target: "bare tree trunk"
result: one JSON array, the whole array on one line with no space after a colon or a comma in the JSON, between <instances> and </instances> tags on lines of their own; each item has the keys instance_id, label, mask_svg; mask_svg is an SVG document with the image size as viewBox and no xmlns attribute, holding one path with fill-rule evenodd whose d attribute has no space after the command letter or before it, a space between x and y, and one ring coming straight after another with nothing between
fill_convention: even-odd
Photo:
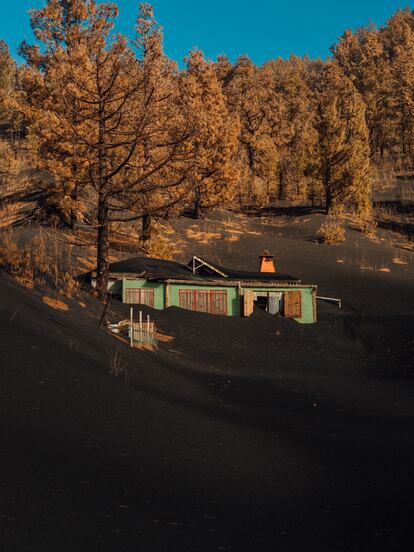
<instances>
[{"instance_id":1,"label":"bare tree trunk","mask_svg":"<svg viewBox=\"0 0 414 552\"><path fill-rule=\"evenodd\" d=\"M69 222L71 230L74 231L76 230L77 218L75 211L72 209L71 208L70 217L70 222Z\"/></svg>"},{"instance_id":2,"label":"bare tree trunk","mask_svg":"<svg viewBox=\"0 0 414 552\"><path fill-rule=\"evenodd\" d=\"M100 298L106 298L108 291L109 269L109 211L105 190L108 183L104 177L104 169L106 149L105 148L106 131L105 124L105 105L100 97L98 118L99 124L98 170L99 191L98 200L98 228L97 251L97 277L96 288ZM97 80L99 84L100 72L100 66L98 63L97 70ZM98 92L101 96L101 87L98 83Z\"/></svg>"},{"instance_id":3,"label":"bare tree trunk","mask_svg":"<svg viewBox=\"0 0 414 552\"><path fill-rule=\"evenodd\" d=\"M328 163L326 163L325 167L324 176L325 198L325 214L329 214L332 208L333 199L332 195L331 184L331 174L330 167Z\"/></svg>"},{"instance_id":4,"label":"bare tree trunk","mask_svg":"<svg viewBox=\"0 0 414 552\"><path fill-rule=\"evenodd\" d=\"M109 218L108 207L100 194L98 210L98 226L97 255L97 279L96 288L100 298L104 298L107 296L109 275Z\"/></svg>"},{"instance_id":5,"label":"bare tree trunk","mask_svg":"<svg viewBox=\"0 0 414 552\"><path fill-rule=\"evenodd\" d=\"M280 168L279 173L279 181L278 200L282 201L286 199L286 183L283 172Z\"/></svg>"},{"instance_id":6,"label":"bare tree trunk","mask_svg":"<svg viewBox=\"0 0 414 552\"><path fill-rule=\"evenodd\" d=\"M197 188L195 191L194 208L194 215L196 219L200 219L203 218L202 205L202 200L200 192L201 191Z\"/></svg>"},{"instance_id":7,"label":"bare tree trunk","mask_svg":"<svg viewBox=\"0 0 414 552\"><path fill-rule=\"evenodd\" d=\"M150 214L146 212L143 216L142 221L142 232L141 237L142 243L144 247L147 245L151 238L152 230L152 218Z\"/></svg>"},{"instance_id":8,"label":"bare tree trunk","mask_svg":"<svg viewBox=\"0 0 414 552\"><path fill-rule=\"evenodd\" d=\"M332 196L330 188L328 187L326 190L325 214L329 214L332 208Z\"/></svg>"},{"instance_id":9,"label":"bare tree trunk","mask_svg":"<svg viewBox=\"0 0 414 552\"><path fill-rule=\"evenodd\" d=\"M69 220L71 230L74 231L76 230L77 220L77 215L76 210L72 207L71 206L70 215L70 222ZM77 191L76 186L75 188L71 193L71 197L72 201L76 201L77 199Z\"/></svg>"}]
</instances>

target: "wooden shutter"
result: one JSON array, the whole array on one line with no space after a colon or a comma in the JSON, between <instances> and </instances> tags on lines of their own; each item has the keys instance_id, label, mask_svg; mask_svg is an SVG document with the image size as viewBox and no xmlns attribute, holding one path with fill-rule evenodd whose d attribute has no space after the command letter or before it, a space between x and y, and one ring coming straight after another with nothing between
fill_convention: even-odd
<instances>
[{"instance_id":1,"label":"wooden shutter","mask_svg":"<svg viewBox=\"0 0 414 552\"><path fill-rule=\"evenodd\" d=\"M180 289L179 292L179 307L190 310L195 310L193 307L193 299L194 295L192 290Z\"/></svg>"},{"instance_id":2,"label":"wooden shutter","mask_svg":"<svg viewBox=\"0 0 414 552\"><path fill-rule=\"evenodd\" d=\"M203 312L207 313L210 312L209 304L210 302L210 292L208 291L200 291L196 290L195 292L194 290L195 300L195 304L196 306L195 310L199 312Z\"/></svg>"},{"instance_id":3,"label":"wooden shutter","mask_svg":"<svg viewBox=\"0 0 414 552\"><path fill-rule=\"evenodd\" d=\"M146 305L154 308L154 289L138 288L127 288L125 294L125 303Z\"/></svg>"},{"instance_id":4,"label":"wooden shutter","mask_svg":"<svg viewBox=\"0 0 414 552\"><path fill-rule=\"evenodd\" d=\"M179 306L182 308L199 312L203 312L213 314L220 314L227 315L227 290L185 290L181 289L179 292Z\"/></svg>"},{"instance_id":5,"label":"wooden shutter","mask_svg":"<svg viewBox=\"0 0 414 552\"><path fill-rule=\"evenodd\" d=\"M227 315L227 290L211 290L211 313L216 314Z\"/></svg>"},{"instance_id":6,"label":"wooden shutter","mask_svg":"<svg viewBox=\"0 0 414 552\"><path fill-rule=\"evenodd\" d=\"M301 291L294 290L296 291L288 291L284 293L284 316L292 318L301 318L302 314L301 295Z\"/></svg>"},{"instance_id":7,"label":"wooden shutter","mask_svg":"<svg viewBox=\"0 0 414 552\"><path fill-rule=\"evenodd\" d=\"M254 297L253 292L252 290L244 289L243 302L243 314L246 318L247 317L251 315L253 311L254 301Z\"/></svg>"}]
</instances>

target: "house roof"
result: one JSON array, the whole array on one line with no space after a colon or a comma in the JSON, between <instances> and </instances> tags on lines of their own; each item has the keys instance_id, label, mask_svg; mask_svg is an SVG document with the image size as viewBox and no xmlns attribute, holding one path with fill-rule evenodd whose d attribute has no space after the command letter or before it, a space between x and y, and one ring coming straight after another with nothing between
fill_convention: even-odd
<instances>
[{"instance_id":1,"label":"house roof","mask_svg":"<svg viewBox=\"0 0 414 552\"><path fill-rule=\"evenodd\" d=\"M193 274L186 266L176 262L167 260L140 256L138 256L114 263L110 264L110 274L124 274L125 277L138 276L147 277L151 279L180 278L193 278Z\"/></svg>"},{"instance_id":2,"label":"house roof","mask_svg":"<svg viewBox=\"0 0 414 552\"><path fill-rule=\"evenodd\" d=\"M168 260L137 256L110 265L110 276L121 278L141 277L153 280L171 280L206 281L211 280L216 281L240 281L272 283L280 282L301 283L298 279L286 274L276 272L276 273L241 271L228 268L194 256L187 265ZM193 265L195 259L198 261Z\"/></svg>"},{"instance_id":3,"label":"house roof","mask_svg":"<svg viewBox=\"0 0 414 552\"><path fill-rule=\"evenodd\" d=\"M197 267L197 264L194 265L194 259L199 262L199 267L195 269L197 274L205 276L212 276L216 279L220 278L223 273L225 278L235 280L262 281L276 281L299 282L300 280L287 274L276 272L265 272L245 271L237 270L219 265L215 263L197 257L193 257L193 259L188 263L188 267L192 270L193 266Z\"/></svg>"}]
</instances>

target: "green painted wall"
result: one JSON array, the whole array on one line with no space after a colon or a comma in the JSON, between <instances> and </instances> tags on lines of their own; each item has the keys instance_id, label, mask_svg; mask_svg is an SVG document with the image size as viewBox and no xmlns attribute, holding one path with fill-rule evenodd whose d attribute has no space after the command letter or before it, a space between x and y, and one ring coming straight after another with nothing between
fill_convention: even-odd
<instances>
[{"instance_id":1,"label":"green painted wall","mask_svg":"<svg viewBox=\"0 0 414 552\"><path fill-rule=\"evenodd\" d=\"M227 305L228 315L233 316L240 316L239 308L237 286L212 286L169 283L169 306L179 306L179 290L184 289L197 290L195 289L206 290L214 289L217 290L227 290ZM301 290L302 312L302 317L295 319L300 323L312 323L316 321L316 313L314 313L314 306L315 302L313 297L314 289L307 287L264 288L258 287L249 287L248 289L254 292L266 292L271 291L280 292L296 290ZM122 287L122 301L125 302L125 291L129 288L147 288L154 289L154 307L161 310L165 308L165 302L164 283L160 282L150 282L144 279L124 279ZM244 288L242 288L240 293L244 294Z\"/></svg>"},{"instance_id":2,"label":"green painted wall","mask_svg":"<svg viewBox=\"0 0 414 552\"><path fill-rule=\"evenodd\" d=\"M300 323L312 323L316 321L316 313L314 313L314 301L313 297L314 291L312 288L305 287L303 288L299 287L273 288L256 288L249 287L248 289L254 292L270 292L268 291L283 292L288 291L297 290L301 291L301 300L302 314L301 318L296 318L294 319ZM242 288L242 293L244 293L244 288Z\"/></svg>"},{"instance_id":3,"label":"green painted wall","mask_svg":"<svg viewBox=\"0 0 414 552\"><path fill-rule=\"evenodd\" d=\"M126 289L137 289L139 288L154 289L154 308L162 310L164 307L164 284L161 282L150 282L144 279L124 279L122 289L122 302L125 302Z\"/></svg>"},{"instance_id":4,"label":"green painted wall","mask_svg":"<svg viewBox=\"0 0 414 552\"><path fill-rule=\"evenodd\" d=\"M239 312L238 306L237 287L215 286L193 285L173 283L169 284L170 288L169 297L169 302L170 306L179 306L179 289L200 290L223 290L227 291L227 307L228 315L234 316L238 316Z\"/></svg>"}]
</instances>

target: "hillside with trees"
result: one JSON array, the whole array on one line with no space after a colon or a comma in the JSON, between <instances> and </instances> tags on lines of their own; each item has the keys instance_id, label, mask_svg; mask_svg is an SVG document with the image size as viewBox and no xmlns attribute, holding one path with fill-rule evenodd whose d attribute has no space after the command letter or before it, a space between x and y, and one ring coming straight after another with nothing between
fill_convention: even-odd
<instances>
[{"instance_id":1,"label":"hillside with trees","mask_svg":"<svg viewBox=\"0 0 414 552\"><path fill-rule=\"evenodd\" d=\"M0 552L407 552L414 549L413 517L414 505L414 11L398 10L384 25L344 31L325 60L294 56L255 64L249 57L209 59L199 48L190 49L180 65L166 54L163 31L150 4L142 3L129 23L129 35L116 32L124 24L116 6L133 6L133 1L43 0L28 12L34 37L20 44L19 57L0 39L0 435ZM194 2L164 1L186 25L207 9L216 22L230 5L259 33L271 4L281 11L282 3L238 1ZM303 2L327 27L327 2ZM295 26L303 16L298 2L286 6ZM334 15L341 18L352 7L344 4ZM276 38L282 18L272 23ZM303 22L315 34L314 22Z\"/></svg>"},{"instance_id":2,"label":"hillside with trees","mask_svg":"<svg viewBox=\"0 0 414 552\"><path fill-rule=\"evenodd\" d=\"M53 212L57 224L68 225L75 233L78 223L96 230L96 259L99 294L106 294L111 227L139 222L143 250L151 253L151 236L156 222L191 208L198 219L209 209L220 205L232 210L245 211L268 208L277 204L322 206L339 235L343 212L358 219L361 230L372 233L376 226L372 188L385 181L385 188L397 177L410 177L413 165L414 89L411 82L414 65L414 15L408 8L397 12L381 29L372 25L344 33L331 48L332 55L325 61L294 57L271 60L258 67L244 55L232 63L224 55L211 62L197 49L189 53L182 70L163 52L163 34L149 4L141 4L135 25L136 35L132 42L114 30L119 10L116 5L83 0L49 0L43 8L29 12L36 42L20 44L20 53L26 61L17 68L4 41L0 45L0 116L25 133L26 139L17 143L4 139L1 148L1 185L16 177L18 152L24 150L23 165L31 171L25 181L30 192L37 191L43 199L40 219Z\"/></svg>"}]
</instances>

